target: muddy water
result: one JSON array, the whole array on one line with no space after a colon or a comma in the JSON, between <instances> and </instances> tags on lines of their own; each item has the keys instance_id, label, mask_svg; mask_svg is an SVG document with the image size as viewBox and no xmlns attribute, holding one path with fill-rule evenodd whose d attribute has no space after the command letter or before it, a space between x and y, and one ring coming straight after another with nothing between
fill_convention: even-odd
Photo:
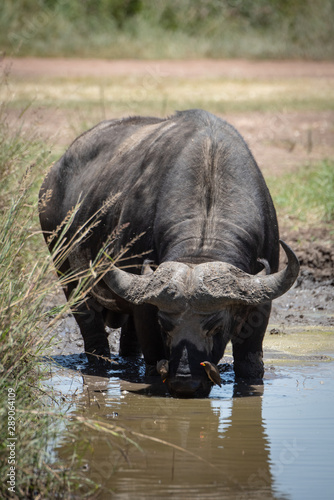
<instances>
[{"instance_id":1,"label":"muddy water","mask_svg":"<svg viewBox=\"0 0 334 500\"><path fill-rule=\"evenodd\" d=\"M98 499L213 499L333 499L334 492L334 331L314 330L310 332L293 331L285 335L268 335L266 342L266 371L263 386L236 385L228 353L221 366L223 385L214 387L208 399L180 400L168 397L161 381L144 380L142 360L130 362L117 357L108 378L97 377L87 373L87 365L82 355L56 356L52 376L48 383L68 397L72 403L70 412L131 430L127 435L134 443L91 429L84 430L90 445L82 449L84 475L100 484ZM70 460L74 444L65 441L55 449L58 456Z\"/></svg>"}]
</instances>

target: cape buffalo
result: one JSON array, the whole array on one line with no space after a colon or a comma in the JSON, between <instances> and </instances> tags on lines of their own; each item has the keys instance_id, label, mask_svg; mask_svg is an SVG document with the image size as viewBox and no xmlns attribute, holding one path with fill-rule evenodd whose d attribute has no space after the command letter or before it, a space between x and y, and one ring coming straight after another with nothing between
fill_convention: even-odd
<instances>
[{"instance_id":1,"label":"cape buffalo","mask_svg":"<svg viewBox=\"0 0 334 500\"><path fill-rule=\"evenodd\" d=\"M121 262L95 281L87 299L74 313L84 339L85 351L92 362L97 358L93 354L110 358L110 353L105 326L121 327L120 354L126 356L143 353L147 368L156 371L157 362L164 360L165 380L171 395L178 397L206 397L213 385L201 363L210 363L213 368L222 357L228 340L232 341L235 376L247 379L261 379L264 373L262 343L271 310L271 301L283 294L292 286L298 274L299 264L294 252L282 242L288 261L287 266L279 272L279 235L275 210L263 177L251 153L243 139L233 127L222 119L202 110L181 111L168 118L136 117L104 121L77 138L58 162L52 167L41 188L40 196L45 206L40 212L41 227L51 248L57 239L48 240L48 236L59 228L70 211L80 202L79 208L69 229L69 240L101 209L99 224L94 225L78 246L57 268L61 274L91 265L105 243L114 234L113 244L107 247L112 259L129 246ZM71 283L64 290L68 298L77 284ZM118 195L113 203L108 202L113 195Z\"/></svg>"}]
</instances>

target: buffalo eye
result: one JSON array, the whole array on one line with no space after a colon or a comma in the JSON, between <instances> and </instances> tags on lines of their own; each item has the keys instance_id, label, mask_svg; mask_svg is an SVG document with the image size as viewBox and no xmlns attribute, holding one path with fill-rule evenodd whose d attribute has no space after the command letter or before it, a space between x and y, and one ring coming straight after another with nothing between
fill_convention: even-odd
<instances>
[{"instance_id":1,"label":"buffalo eye","mask_svg":"<svg viewBox=\"0 0 334 500\"><path fill-rule=\"evenodd\" d=\"M206 335L209 337L213 336L218 333L221 328L221 326L220 325L216 325L216 326L206 331Z\"/></svg>"},{"instance_id":2,"label":"buffalo eye","mask_svg":"<svg viewBox=\"0 0 334 500\"><path fill-rule=\"evenodd\" d=\"M221 319L219 313L212 316L208 319L206 318L202 325L203 329L208 337L210 337L216 334L222 328L222 324Z\"/></svg>"}]
</instances>

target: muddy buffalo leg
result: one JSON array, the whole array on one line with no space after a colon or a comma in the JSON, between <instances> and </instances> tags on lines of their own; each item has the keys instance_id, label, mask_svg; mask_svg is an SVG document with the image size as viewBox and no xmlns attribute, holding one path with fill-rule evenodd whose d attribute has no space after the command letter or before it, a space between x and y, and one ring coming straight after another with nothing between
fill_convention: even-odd
<instances>
[{"instance_id":1,"label":"muddy buffalo leg","mask_svg":"<svg viewBox=\"0 0 334 500\"><path fill-rule=\"evenodd\" d=\"M108 335L105 329L103 315L99 305L95 308L92 299L78 308L74 313L74 317L78 324L84 341L85 351L88 359L91 364L105 365L109 365L110 353L108 339Z\"/></svg>"},{"instance_id":2,"label":"muddy buffalo leg","mask_svg":"<svg viewBox=\"0 0 334 500\"><path fill-rule=\"evenodd\" d=\"M129 316L127 321L122 327L121 332L119 352L120 355L125 357L128 356L136 356L141 354L141 348L137 336L134 323L132 316Z\"/></svg>"},{"instance_id":3,"label":"muddy buffalo leg","mask_svg":"<svg viewBox=\"0 0 334 500\"><path fill-rule=\"evenodd\" d=\"M163 341L159 325L158 326L157 313L158 310L155 306L149 305L140 306L140 312L135 309L134 314L134 322L138 340L141 346L147 369L147 373L153 373L157 374L156 369L156 362L167 357L166 355Z\"/></svg>"},{"instance_id":4,"label":"muddy buffalo leg","mask_svg":"<svg viewBox=\"0 0 334 500\"><path fill-rule=\"evenodd\" d=\"M238 335L232 339L234 362L234 369L236 377L250 380L255 379L262 379L264 374L263 353L262 343L268 322L272 304L268 303L251 309Z\"/></svg>"},{"instance_id":5,"label":"muddy buffalo leg","mask_svg":"<svg viewBox=\"0 0 334 500\"><path fill-rule=\"evenodd\" d=\"M105 324L103 314L104 308L91 297L81 304L72 308L73 315L80 329L84 342L84 346L87 357L90 364L109 367L110 363L107 359L110 359L110 350L108 340L108 335L105 329ZM68 284L64 289L67 300L70 300L71 295L78 283L74 281ZM72 269L66 260L58 270L59 275L65 276Z\"/></svg>"}]
</instances>

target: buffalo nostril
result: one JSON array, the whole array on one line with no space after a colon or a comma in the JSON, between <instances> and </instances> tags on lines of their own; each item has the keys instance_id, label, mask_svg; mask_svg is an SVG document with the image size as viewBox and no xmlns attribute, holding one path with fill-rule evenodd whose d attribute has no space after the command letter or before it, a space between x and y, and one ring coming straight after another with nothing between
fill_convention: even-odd
<instances>
[{"instance_id":1,"label":"buffalo nostril","mask_svg":"<svg viewBox=\"0 0 334 500\"><path fill-rule=\"evenodd\" d=\"M176 373L176 377L180 376L183 377L190 377L191 375L191 373L189 365L185 366L179 366Z\"/></svg>"}]
</instances>

